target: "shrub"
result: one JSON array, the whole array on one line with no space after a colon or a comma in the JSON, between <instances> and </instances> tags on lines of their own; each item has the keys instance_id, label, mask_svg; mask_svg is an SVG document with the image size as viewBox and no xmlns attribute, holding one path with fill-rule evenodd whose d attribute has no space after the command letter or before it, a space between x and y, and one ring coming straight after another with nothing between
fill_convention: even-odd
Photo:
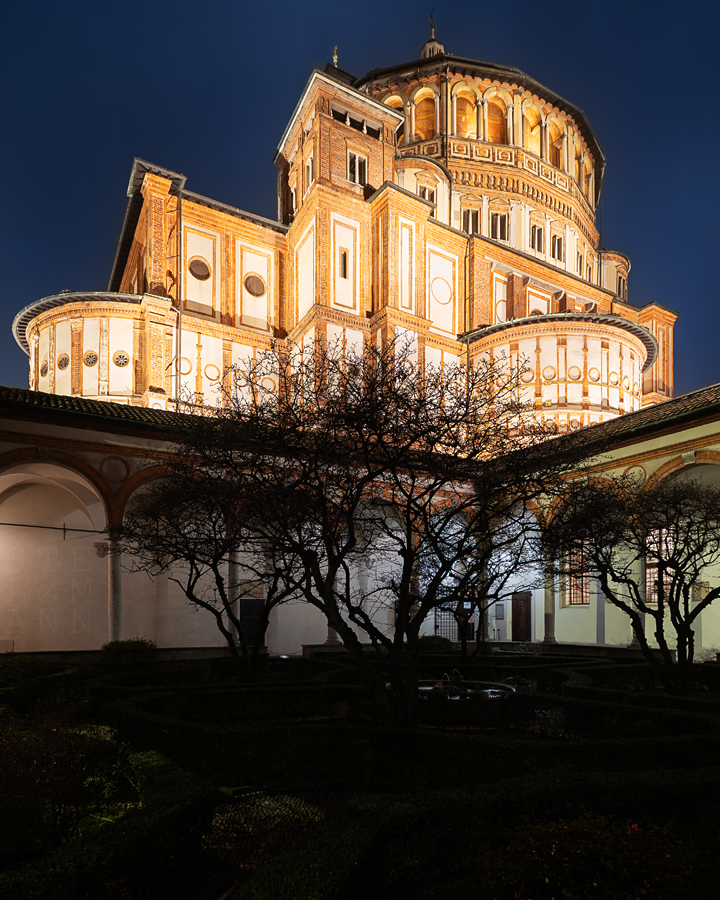
<instances>
[{"instance_id":1,"label":"shrub","mask_svg":"<svg viewBox=\"0 0 720 900\"><path fill-rule=\"evenodd\" d=\"M0 686L5 687L13 686L26 680L44 675L49 667L39 657L12 652L0 654Z\"/></svg>"}]
</instances>

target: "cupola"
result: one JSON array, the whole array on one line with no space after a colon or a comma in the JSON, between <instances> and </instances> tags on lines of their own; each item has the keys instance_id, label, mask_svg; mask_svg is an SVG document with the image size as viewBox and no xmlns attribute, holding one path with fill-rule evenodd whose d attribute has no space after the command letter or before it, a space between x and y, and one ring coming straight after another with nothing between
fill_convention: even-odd
<instances>
[{"instance_id":1,"label":"cupola","mask_svg":"<svg viewBox=\"0 0 720 900\"><path fill-rule=\"evenodd\" d=\"M445 53L445 46L436 39L436 28L434 19L431 15L430 20L430 38L425 43L421 49L420 58L424 59Z\"/></svg>"}]
</instances>

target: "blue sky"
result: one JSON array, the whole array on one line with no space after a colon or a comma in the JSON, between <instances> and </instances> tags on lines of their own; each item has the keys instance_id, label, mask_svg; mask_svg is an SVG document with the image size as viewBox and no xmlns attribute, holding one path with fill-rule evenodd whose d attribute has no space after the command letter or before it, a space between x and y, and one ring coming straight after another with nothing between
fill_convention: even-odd
<instances>
[{"instance_id":1,"label":"blue sky","mask_svg":"<svg viewBox=\"0 0 720 900\"><path fill-rule=\"evenodd\" d=\"M27 386L27 359L10 336L13 315L25 305L62 289L105 290L125 210L127 183L134 155L187 175L189 189L268 217L276 216L274 151L310 72L330 60L333 44L339 45L340 66L356 75L416 58L427 35L430 6L397 1L249 3L209 0L204 3L65 0L65 3L4 4L0 15L3 191L0 203L0 384ZM456 55L517 66L585 111L608 160L602 203L604 245L627 253L632 261L628 300L639 306L655 301L679 312L675 348L676 395L720 380L720 293L716 271L720 242L718 169L720 120L714 99L720 4L691 0L682 4L609 0L604 4L549 5L517 0L512 4L435 5L438 38Z\"/></svg>"}]
</instances>

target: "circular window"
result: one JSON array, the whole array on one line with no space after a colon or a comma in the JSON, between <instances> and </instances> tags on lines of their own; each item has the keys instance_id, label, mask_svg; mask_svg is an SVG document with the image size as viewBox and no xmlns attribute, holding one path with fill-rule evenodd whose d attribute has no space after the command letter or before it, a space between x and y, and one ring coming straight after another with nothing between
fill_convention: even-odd
<instances>
[{"instance_id":1,"label":"circular window","mask_svg":"<svg viewBox=\"0 0 720 900\"><path fill-rule=\"evenodd\" d=\"M210 279L211 271L209 265L202 257L196 257L191 259L188 266L189 271L197 280L204 281Z\"/></svg>"},{"instance_id":2,"label":"circular window","mask_svg":"<svg viewBox=\"0 0 720 900\"><path fill-rule=\"evenodd\" d=\"M542 374L543 378L547 381L551 381L555 379L556 375L556 371L554 367L548 366L543 369Z\"/></svg>"},{"instance_id":3,"label":"circular window","mask_svg":"<svg viewBox=\"0 0 720 900\"><path fill-rule=\"evenodd\" d=\"M57 361L57 365L58 369L63 370L67 368L69 364L70 360L68 354L65 353L60 355Z\"/></svg>"},{"instance_id":4,"label":"circular window","mask_svg":"<svg viewBox=\"0 0 720 900\"><path fill-rule=\"evenodd\" d=\"M86 366L91 367L95 365L98 361L98 356L96 352L92 351L87 351L84 356L84 362Z\"/></svg>"},{"instance_id":5,"label":"circular window","mask_svg":"<svg viewBox=\"0 0 720 900\"><path fill-rule=\"evenodd\" d=\"M47 376L48 372L48 363L45 359L41 365L40 372L41 376L43 377Z\"/></svg>"},{"instance_id":6,"label":"circular window","mask_svg":"<svg viewBox=\"0 0 720 900\"><path fill-rule=\"evenodd\" d=\"M596 368L591 368L588 372L588 377L590 381L595 383L600 380L600 371Z\"/></svg>"},{"instance_id":7,"label":"circular window","mask_svg":"<svg viewBox=\"0 0 720 900\"><path fill-rule=\"evenodd\" d=\"M581 379L582 373L579 367L571 366L568 370L568 377L572 380L577 381Z\"/></svg>"},{"instance_id":8,"label":"circular window","mask_svg":"<svg viewBox=\"0 0 720 900\"><path fill-rule=\"evenodd\" d=\"M255 297L262 297L266 292L266 287L265 283L261 277L255 274L248 274L244 281L244 286L248 293Z\"/></svg>"},{"instance_id":9,"label":"circular window","mask_svg":"<svg viewBox=\"0 0 720 900\"><path fill-rule=\"evenodd\" d=\"M113 355L113 360L116 366L121 367L127 366L130 360L129 356L126 352L122 351L118 351Z\"/></svg>"}]
</instances>

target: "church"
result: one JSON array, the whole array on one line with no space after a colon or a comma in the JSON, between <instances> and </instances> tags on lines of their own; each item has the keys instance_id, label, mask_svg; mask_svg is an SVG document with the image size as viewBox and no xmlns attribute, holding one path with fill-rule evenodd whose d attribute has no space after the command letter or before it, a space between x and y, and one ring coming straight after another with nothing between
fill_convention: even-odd
<instances>
[{"instance_id":1,"label":"church","mask_svg":"<svg viewBox=\"0 0 720 900\"><path fill-rule=\"evenodd\" d=\"M351 348L398 339L405 341L419 370L500 357L521 369L525 401L537 426L553 436L593 425L608 432L614 469L659 478L686 468L715 480L720 455L720 386L673 399L673 329L677 313L658 304L632 305L629 257L601 245L596 217L606 163L599 143L583 111L517 68L453 56L436 37L434 27L417 60L354 77L333 63L312 73L277 146L277 220L270 220L190 191L186 176L136 158L130 171L126 212L106 291L49 295L19 311L13 336L29 357L29 390L0 388L0 531L5 547L5 591L0 603L0 651L95 650L108 640L144 636L167 648L217 647L223 640L212 617L193 611L172 581L133 572L113 546L128 503L152 473L145 464L149 453L163 446L180 405L189 397L199 410L228 403L231 375L245 371L275 345L326 341ZM628 619L593 590L574 603L559 590L536 589L527 608L509 599L490 612L489 637L494 641L538 641L622 647L632 640ZM327 625L317 611L297 603L273 611L267 642L271 653L296 654L327 639ZM704 612L697 645L707 650L720 646L720 609ZM442 633L440 617L427 628ZM264 389L277 390L269 375Z\"/></svg>"}]
</instances>

